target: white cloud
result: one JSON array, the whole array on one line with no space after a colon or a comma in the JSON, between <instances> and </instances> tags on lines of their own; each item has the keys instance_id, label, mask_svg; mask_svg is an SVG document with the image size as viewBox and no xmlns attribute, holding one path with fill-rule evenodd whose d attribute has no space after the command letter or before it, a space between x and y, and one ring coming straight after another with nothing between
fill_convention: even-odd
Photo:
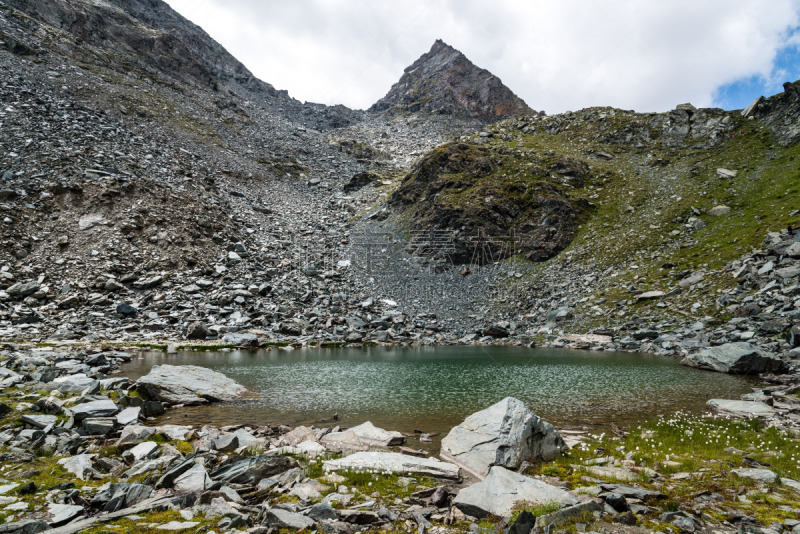
<instances>
[{"instance_id":1,"label":"white cloud","mask_svg":"<svg viewBox=\"0 0 800 534\"><path fill-rule=\"evenodd\" d=\"M719 86L756 75L768 80L775 76L774 61L778 49L798 42L798 33L789 38L788 29L800 25L800 5L797 0L672 0L663 2L632 0L535 0L408 0L401 2L370 0L166 0L175 9L207 31L260 78L302 100L366 108L385 94L406 68L439 38L464 52L474 63L493 72L532 107L551 113L597 105L608 105L642 111L662 111L684 101L709 107Z\"/></svg>"}]
</instances>

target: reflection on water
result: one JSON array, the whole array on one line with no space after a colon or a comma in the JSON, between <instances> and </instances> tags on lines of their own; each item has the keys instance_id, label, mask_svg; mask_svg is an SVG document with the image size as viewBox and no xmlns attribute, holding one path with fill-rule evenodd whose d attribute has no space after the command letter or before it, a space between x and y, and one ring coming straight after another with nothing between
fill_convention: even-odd
<instances>
[{"instance_id":1,"label":"reflection on water","mask_svg":"<svg viewBox=\"0 0 800 534\"><path fill-rule=\"evenodd\" d=\"M536 413L559 427L612 423L625 424L681 409L701 411L709 397L737 398L754 384L750 379L680 367L675 359L642 354L511 347L440 347L277 350L252 352L182 353L177 354L145 353L122 370L132 379L145 374L155 364L198 365L218 370L253 390L256 400L170 411L171 422L190 424L307 424L339 414L339 423L347 427L368 420L379 426L402 431L446 432L468 415L509 396L520 398Z\"/></svg>"}]
</instances>

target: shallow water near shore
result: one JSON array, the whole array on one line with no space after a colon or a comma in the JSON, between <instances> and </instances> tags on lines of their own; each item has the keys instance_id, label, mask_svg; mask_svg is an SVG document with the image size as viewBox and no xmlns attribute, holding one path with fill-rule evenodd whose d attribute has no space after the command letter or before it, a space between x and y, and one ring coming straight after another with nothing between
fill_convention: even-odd
<instances>
[{"instance_id":1,"label":"shallow water near shore","mask_svg":"<svg viewBox=\"0 0 800 534\"><path fill-rule=\"evenodd\" d=\"M560 428L604 427L613 422L622 426L679 410L702 411L708 398L737 398L759 382L753 379L680 367L676 359L638 353L594 352L560 349L490 346L445 346L441 347L389 347L211 352L143 353L123 368L123 373L133 379L148 373L153 364L198 365L222 372L252 390L249 400L172 410L159 419L159 423L204 425L263 424L310 424L339 415L337 423L348 427L368 420L381 427L406 432L446 433L468 415L511 395L525 402L531 410Z\"/></svg>"}]
</instances>

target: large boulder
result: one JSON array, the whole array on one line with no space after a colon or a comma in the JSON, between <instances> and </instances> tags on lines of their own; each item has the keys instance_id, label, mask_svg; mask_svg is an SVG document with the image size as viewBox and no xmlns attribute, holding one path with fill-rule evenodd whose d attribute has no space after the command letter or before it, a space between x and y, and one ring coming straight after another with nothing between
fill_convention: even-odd
<instances>
[{"instance_id":1,"label":"large boulder","mask_svg":"<svg viewBox=\"0 0 800 534\"><path fill-rule=\"evenodd\" d=\"M785 372L787 368L786 363L781 359L763 354L760 350L745 342L734 342L706 349L686 357L680 362L681 365L731 374L753 374L765 372Z\"/></svg>"},{"instance_id":2,"label":"large boulder","mask_svg":"<svg viewBox=\"0 0 800 534\"><path fill-rule=\"evenodd\" d=\"M441 457L456 464L479 478L485 477L492 466L497 465L516 470L524 461L540 460L549 461L559 456L567 447L562 437L553 426L532 413L520 400L508 397L486 409L471 415L461 424L453 428L447 436L442 440Z\"/></svg>"},{"instance_id":3,"label":"large boulder","mask_svg":"<svg viewBox=\"0 0 800 534\"><path fill-rule=\"evenodd\" d=\"M555 503L567 506L578 504L579 500L566 490L503 468L498 466L494 466L484 480L460 491L453 501L453 505L466 514L477 517L483 517L489 514L500 517L506 517L510 516L516 504L523 501L535 505L541 505Z\"/></svg>"},{"instance_id":4,"label":"large boulder","mask_svg":"<svg viewBox=\"0 0 800 534\"><path fill-rule=\"evenodd\" d=\"M246 388L221 373L197 366L191 366L155 365L148 374L137 381L137 388L145 393L150 399L177 404L195 405L210 402L231 400L235 399L245 392Z\"/></svg>"}]
</instances>

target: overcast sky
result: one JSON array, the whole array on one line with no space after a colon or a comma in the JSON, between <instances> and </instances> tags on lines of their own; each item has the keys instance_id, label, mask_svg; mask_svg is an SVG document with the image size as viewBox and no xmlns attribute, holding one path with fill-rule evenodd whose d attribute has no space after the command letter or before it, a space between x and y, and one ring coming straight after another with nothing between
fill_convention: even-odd
<instances>
[{"instance_id":1,"label":"overcast sky","mask_svg":"<svg viewBox=\"0 0 800 534\"><path fill-rule=\"evenodd\" d=\"M800 80L800 0L324 0L166 0L174 9L201 27L245 64L256 76L300 100L365 109L384 95L411 63L428 50L438 37L461 51L476 64L491 71L532 108L554 113L600 105L643 111L664 111L686 101L702 107L743 108L758 96L782 92L782 82Z\"/></svg>"}]
</instances>

